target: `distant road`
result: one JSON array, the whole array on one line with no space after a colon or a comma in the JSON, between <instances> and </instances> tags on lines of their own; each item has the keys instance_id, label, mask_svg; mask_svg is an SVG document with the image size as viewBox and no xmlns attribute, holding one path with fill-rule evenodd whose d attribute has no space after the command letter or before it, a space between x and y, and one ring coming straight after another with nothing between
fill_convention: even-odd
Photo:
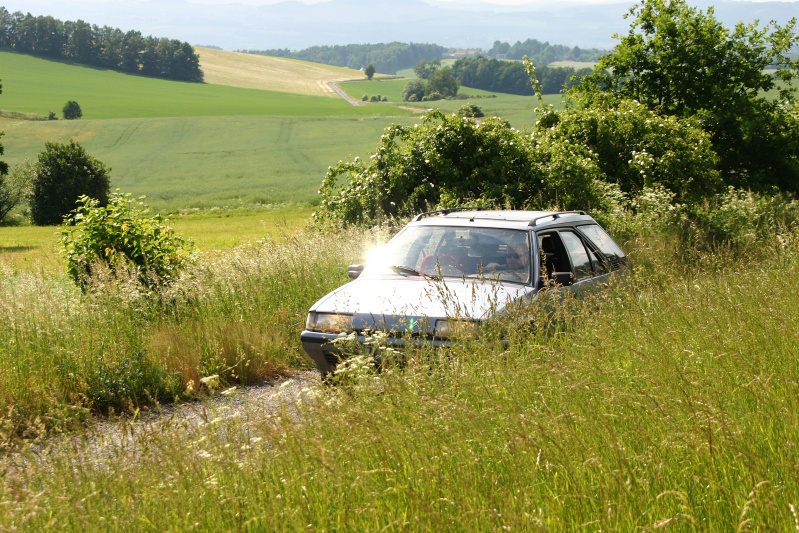
<instances>
[{"instance_id":1,"label":"distant road","mask_svg":"<svg viewBox=\"0 0 799 533\"><path fill-rule=\"evenodd\" d=\"M354 106L358 106L361 105L361 102L353 98L340 88L336 82L328 82L328 85L337 93L344 99Z\"/></svg>"}]
</instances>

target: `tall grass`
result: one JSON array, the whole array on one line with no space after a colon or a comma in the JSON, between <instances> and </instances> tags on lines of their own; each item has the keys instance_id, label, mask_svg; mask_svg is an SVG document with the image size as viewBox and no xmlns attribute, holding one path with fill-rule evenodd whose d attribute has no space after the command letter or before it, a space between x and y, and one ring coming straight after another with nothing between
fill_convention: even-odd
<instances>
[{"instance_id":1,"label":"tall grass","mask_svg":"<svg viewBox=\"0 0 799 533\"><path fill-rule=\"evenodd\" d=\"M92 453L102 434L24 450L2 459L0 523L6 529L121 530L444 530L621 531L662 529L720 531L799 530L799 361L799 302L793 288L799 280L796 233L787 233L764 244L757 254L725 249L697 252L690 263L667 236L626 243L637 263L630 277L585 302L565 301L562 318L546 329L515 328L504 345L489 335L444 352L414 353L403 370L357 374L338 387L318 387L281 413L262 414L255 406L236 417L209 412L206 425L190 426L172 418L146 430L127 422L101 455ZM195 343L199 331L219 331L217 317L232 327L231 314L252 326L278 284L260 287L271 278L258 274L264 254L247 252L212 269L213 288L189 304L188 298L163 325ZM311 250L278 261L277 271L296 270L327 278L336 261ZM306 288L283 281L282 303ZM48 328L31 326L29 336ZM305 256L315 265L297 264Z\"/></svg>"},{"instance_id":2,"label":"tall grass","mask_svg":"<svg viewBox=\"0 0 799 533\"><path fill-rule=\"evenodd\" d=\"M158 294L143 291L135 281L97 277L88 295L81 294L64 277L50 278L4 269L0 278L0 314L6 318L0 331L0 411L23 435L29 426L57 428L79 422L92 411L125 410L190 396L202 388L202 378L217 376L224 383L246 383L271 378L287 370L308 365L295 339L304 322L307 309L314 300L344 280L346 261L355 254L348 241L333 243L322 235L299 235L267 239L198 261L179 282Z\"/></svg>"}]
</instances>

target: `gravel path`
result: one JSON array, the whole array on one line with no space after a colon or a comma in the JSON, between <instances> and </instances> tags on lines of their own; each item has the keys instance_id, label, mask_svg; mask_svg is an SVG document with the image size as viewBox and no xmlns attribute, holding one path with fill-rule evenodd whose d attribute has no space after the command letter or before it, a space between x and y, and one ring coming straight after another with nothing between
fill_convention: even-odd
<instances>
[{"instance_id":1,"label":"gravel path","mask_svg":"<svg viewBox=\"0 0 799 533\"><path fill-rule=\"evenodd\" d=\"M218 421L230 420L245 425L250 421L260 421L285 415L297 417L299 403L316 397L321 382L318 371L299 371L290 376L282 377L273 382L232 388L200 401L164 405L141 411L134 417L124 415L118 418L103 418L88 426L85 430L51 437L32 445L25 454L11 453L5 466L8 472L29 467L30 461L46 461L47 456L62 450L74 457L81 457L99 467L107 466L123 455L130 461L151 452L150 447L153 438L159 439L165 432L186 437L199 435L205 426L222 427L216 425Z\"/></svg>"},{"instance_id":2,"label":"gravel path","mask_svg":"<svg viewBox=\"0 0 799 533\"><path fill-rule=\"evenodd\" d=\"M318 371L299 371L291 376L284 376L273 382L232 388L200 401L165 405L139 414L132 425L150 426L165 419L178 422L185 426L198 426L206 423L209 417L246 415L251 416L267 416L280 414L284 407L292 411L297 401L301 401L304 395L308 394L321 383ZM96 428L99 433L107 434L116 430L118 422L105 420L97 423Z\"/></svg>"},{"instance_id":3,"label":"gravel path","mask_svg":"<svg viewBox=\"0 0 799 533\"><path fill-rule=\"evenodd\" d=\"M361 102L353 98L340 88L336 82L328 82L328 85L340 96L354 106L360 106Z\"/></svg>"}]
</instances>

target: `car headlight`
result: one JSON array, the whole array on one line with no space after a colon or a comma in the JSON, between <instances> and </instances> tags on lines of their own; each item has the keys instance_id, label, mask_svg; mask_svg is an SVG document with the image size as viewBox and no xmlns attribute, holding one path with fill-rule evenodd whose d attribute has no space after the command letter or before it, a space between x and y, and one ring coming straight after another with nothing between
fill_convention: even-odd
<instances>
[{"instance_id":1,"label":"car headlight","mask_svg":"<svg viewBox=\"0 0 799 533\"><path fill-rule=\"evenodd\" d=\"M480 323L472 320L444 319L436 320L434 335L439 338L460 338L477 337Z\"/></svg>"},{"instance_id":2,"label":"car headlight","mask_svg":"<svg viewBox=\"0 0 799 533\"><path fill-rule=\"evenodd\" d=\"M306 329L310 331L315 331L327 333L346 333L352 331L352 315L347 315L332 313L327 313L309 312L306 322Z\"/></svg>"}]
</instances>

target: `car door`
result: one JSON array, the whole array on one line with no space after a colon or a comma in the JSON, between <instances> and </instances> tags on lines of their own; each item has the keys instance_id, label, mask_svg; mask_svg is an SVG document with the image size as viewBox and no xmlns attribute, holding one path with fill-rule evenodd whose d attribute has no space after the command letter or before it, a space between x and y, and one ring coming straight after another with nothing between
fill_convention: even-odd
<instances>
[{"instance_id":1,"label":"car door","mask_svg":"<svg viewBox=\"0 0 799 533\"><path fill-rule=\"evenodd\" d=\"M606 264L593 246L579 233L572 228L561 228L543 232L538 235L541 280L538 287L550 286L563 287L577 294L602 281L609 271Z\"/></svg>"}]
</instances>

